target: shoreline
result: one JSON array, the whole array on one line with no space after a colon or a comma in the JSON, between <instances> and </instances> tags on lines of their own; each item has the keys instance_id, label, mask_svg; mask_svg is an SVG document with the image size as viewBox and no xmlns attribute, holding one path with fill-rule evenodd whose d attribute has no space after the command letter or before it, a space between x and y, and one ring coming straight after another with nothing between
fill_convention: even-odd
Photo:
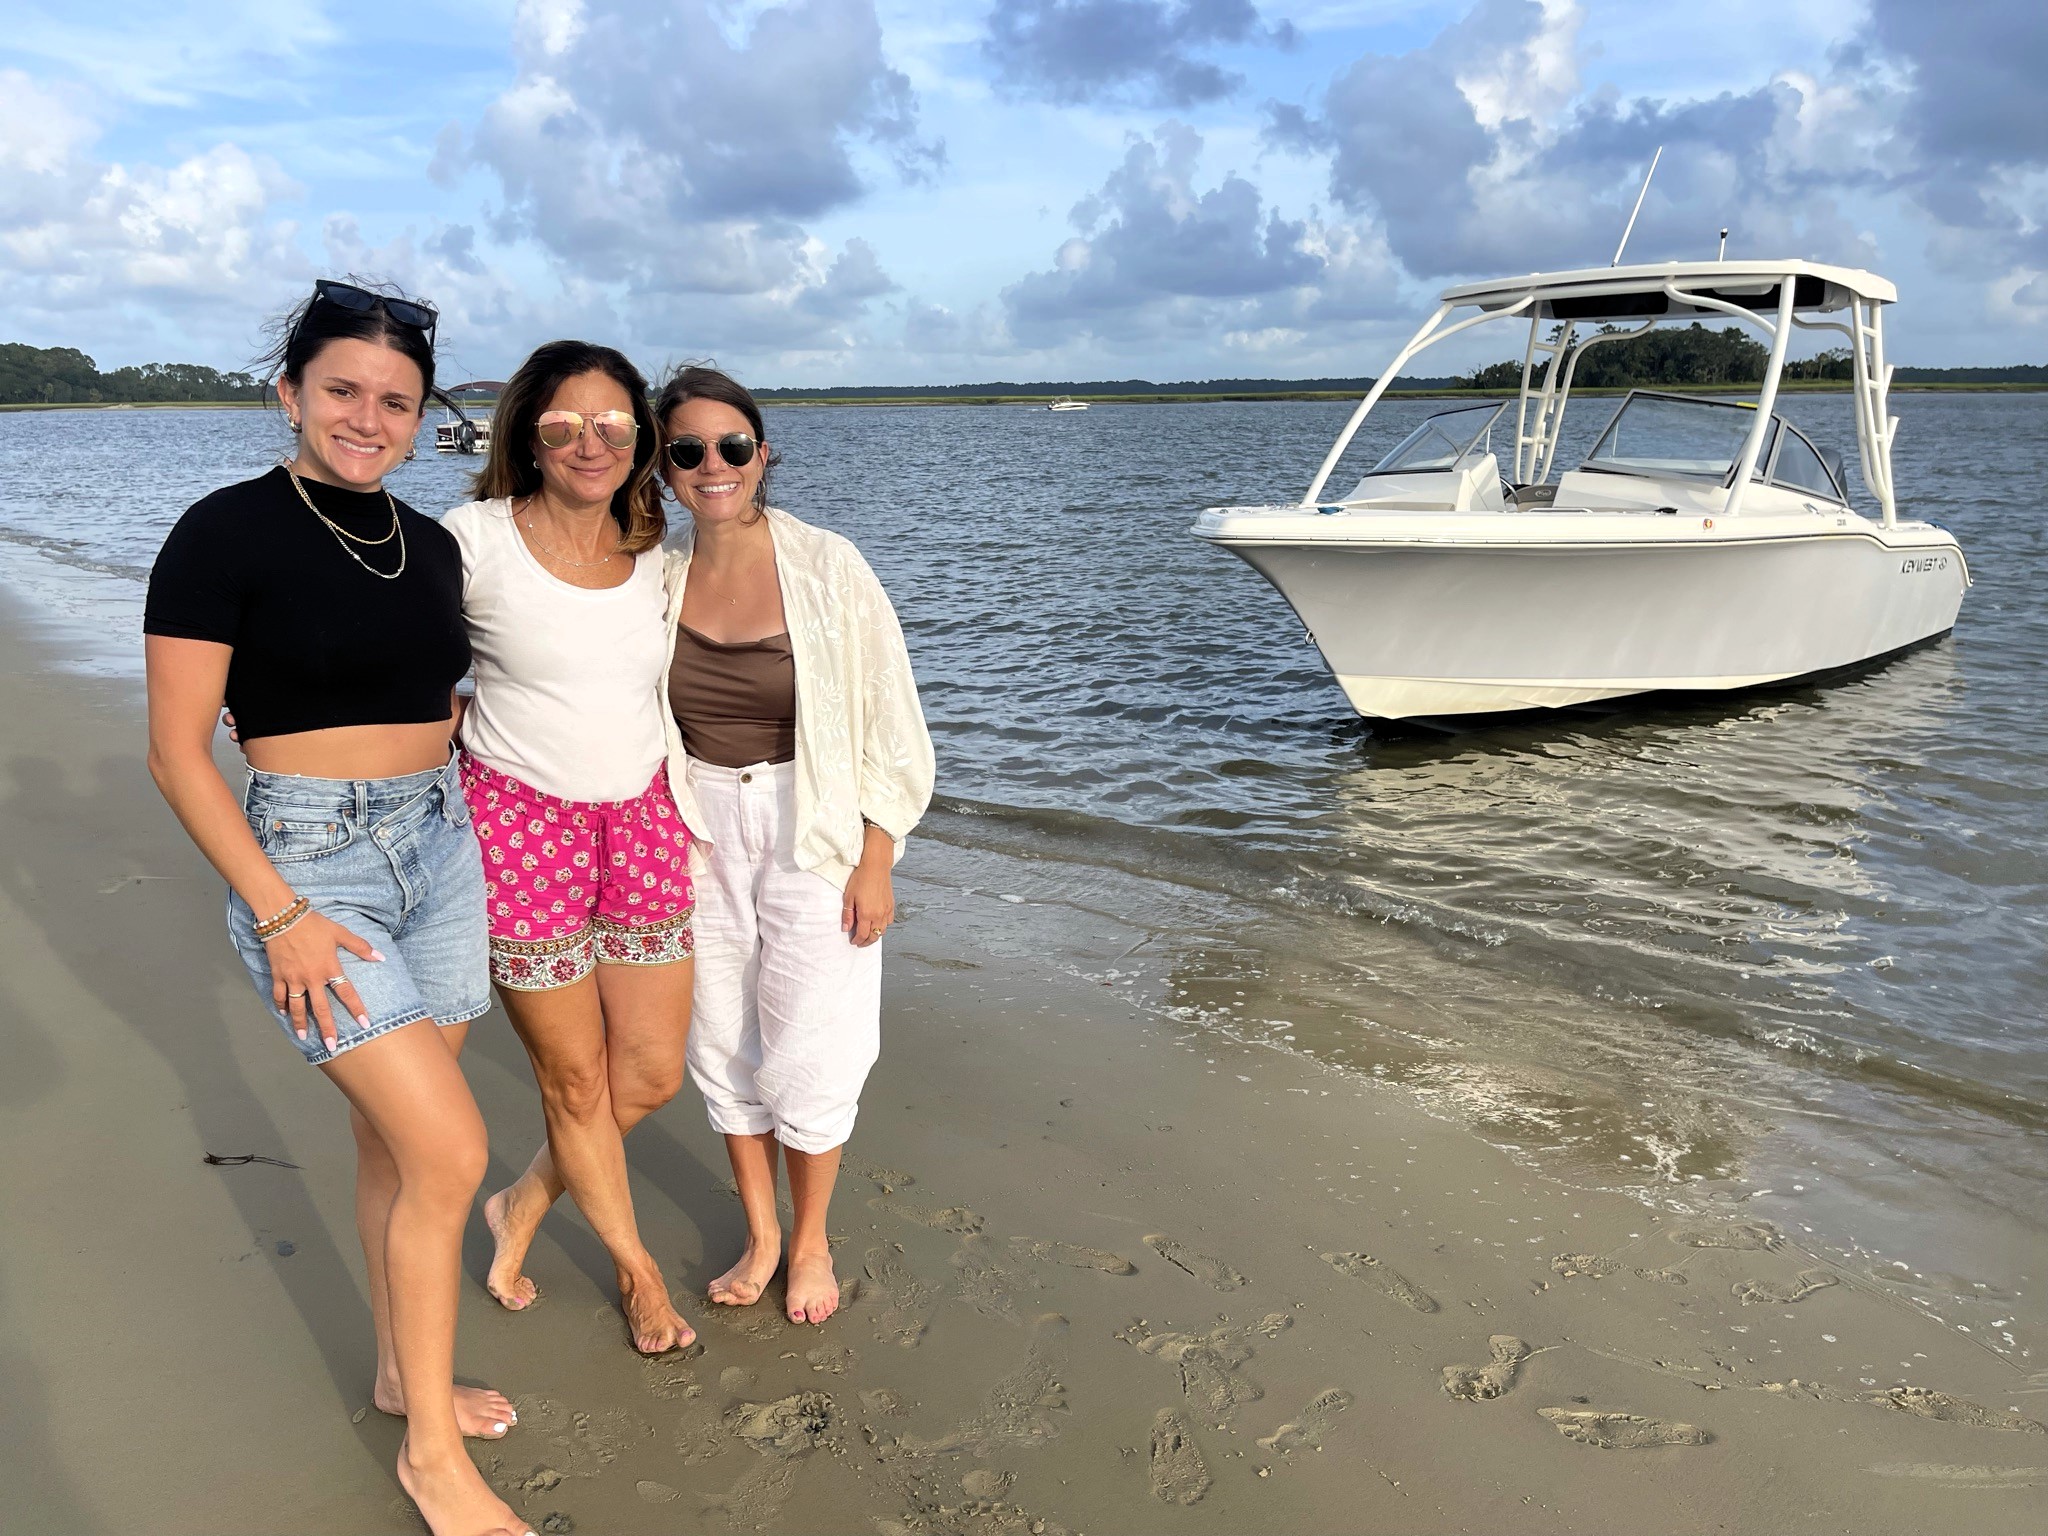
<instances>
[{"instance_id":1,"label":"shoreline","mask_svg":"<svg viewBox=\"0 0 2048 1536\"><path fill-rule=\"evenodd\" d=\"M2019 1528L2047 1478L2039 1390L1927 1296L1831 1258L1790 1222L1683 1215L1548 1179L1371 1076L1177 1022L1120 990L1118 933L1017 894L1019 861L924 840L901 868L903 922L886 960L885 1042L833 1210L846 1309L821 1330L702 1304L742 1231L718 1145L689 1086L628 1143L642 1223L703 1346L651 1364L626 1349L601 1249L572 1211L551 1217L532 1253L543 1304L508 1315L482 1294L483 1224L469 1230L459 1362L520 1401L521 1427L476 1456L537 1529L884 1532L1640 1530L1782 1529L1810 1522L1867 1532ZM36 617L2 593L0 801L12 857L0 871L0 970L9 1004L0 1146L25 1173L0 1198L15 1241L0 1259L0 1351L13 1387L4 1464L25 1523L69 1531L407 1530L390 1467L399 1427L366 1407L370 1337L350 1211L348 1133L333 1092L274 1037L220 931L219 886L147 783L135 682L57 673ZM491 1190L526 1160L541 1121L525 1059L496 1011L476 1021L465 1063L492 1133ZM200 1154L257 1152L301 1166L206 1167Z\"/></svg>"},{"instance_id":2,"label":"shoreline","mask_svg":"<svg viewBox=\"0 0 2048 1536\"><path fill-rule=\"evenodd\" d=\"M1066 398L1089 404L1175 404L1356 401L1364 398L1360 392L1303 390L1256 392L1178 392L1151 394L1073 394ZM801 407L1006 406L1046 408L1049 397L1041 395L883 396L846 399L811 396L780 397L764 390L760 400L764 407ZM275 410L275 401L0 402L0 413L20 412L190 409L207 410ZM1668 393L1750 395L1759 392L1755 384L1661 384L1632 386L1573 386L1573 396L1620 398L1636 387ZM2027 394L2048 392L2048 383L2003 383L1895 382L1890 393ZM1516 399L1516 391L1485 389L1389 389L1382 399L1399 400ZM1843 381L1784 380L1780 383L1779 394L1852 394L1852 385ZM475 402L477 409L491 410L496 402Z\"/></svg>"}]
</instances>

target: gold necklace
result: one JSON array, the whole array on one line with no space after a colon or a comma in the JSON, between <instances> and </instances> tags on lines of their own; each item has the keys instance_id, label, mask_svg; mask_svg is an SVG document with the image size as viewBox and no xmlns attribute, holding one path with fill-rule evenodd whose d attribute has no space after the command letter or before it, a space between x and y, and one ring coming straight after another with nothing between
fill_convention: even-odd
<instances>
[{"instance_id":1,"label":"gold necklace","mask_svg":"<svg viewBox=\"0 0 2048 1536\"><path fill-rule=\"evenodd\" d=\"M576 561L560 554L539 537L531 515L534 498L526 498L525 525L528 535L541 552L558 564L580 569L604 565L613 559L619 552L617 547L594 561Z\"/></svg>"},{"instance_id":2,"label":"gold necklace","mask_svg":"<svg viewBox=\"0 0 2048 1536\"><path fill-rule=\"evenodd\" d=\"M283 467L302 501L341 543L341 548L365 570L382 580L394 580L405 571L407 560L407 551L395 499L386 488L385 493L392 515L392 530L380 538L372 540L351 534L318 508L290 464L286 463ZM368 564L349 541L372 547L389 542L395 535L399 541L399 560L396 569L388 574Z\"/></svg>"}]
</instances>

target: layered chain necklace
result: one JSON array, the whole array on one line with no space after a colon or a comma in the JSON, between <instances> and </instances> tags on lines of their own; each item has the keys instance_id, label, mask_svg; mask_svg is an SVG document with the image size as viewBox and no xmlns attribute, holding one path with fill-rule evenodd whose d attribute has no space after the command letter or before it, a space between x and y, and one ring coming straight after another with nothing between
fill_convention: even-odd
<instances>
[{"instance_id":1,"label":"layered chain necklace","mask_svg":"<svg viewBox=\"0 0 2048 1536\"><path fill-rule=\"evenodd\" d=\"M384 535L374 539L355 535L321 511L290 464L286 463L283 467L302 501L336 538L345 552L370 574L384 580L394 580L405 571L407 559L407 549L395 500L387 488L384 492L392 515L392 528ZM398 564L392 572L386 573L369 564L354 546L375 547L388 543L395 537L398 541Z\"/></svg>"},{"instance_id":2,"label":"layered chain necklace","mask_svg":"<svg viewBox=\"0 0 2048 1536\"><path fill-rule=\"evenodd\" d=\"M595 560L580 561L571 559L559 553L541 539L533 521L532 512L535 498L528 497L525 501L521 514L525 529L532 543L548 558L560 565L580 569L594 568L609 563L619 552L617 547Z\"/></svg>"}]
</instances>

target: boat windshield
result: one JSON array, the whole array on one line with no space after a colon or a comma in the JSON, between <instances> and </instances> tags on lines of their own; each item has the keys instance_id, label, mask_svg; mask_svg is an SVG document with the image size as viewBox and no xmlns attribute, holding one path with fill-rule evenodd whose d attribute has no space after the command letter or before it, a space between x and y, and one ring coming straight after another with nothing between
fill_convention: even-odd
<instances>
[{"instance_id":1,"label":"boat windshield","mask_svg":"<svg viewBox=\"0 0 2048 1536\"><path fill-rule=\"evenodd\" d=\"M1446 471L1458 468L1470 457L1492 451L1490 437L1493 426L1510 402L1502 401L1463 407L1437 414L1425 420L1369 471L1368 475Z\"/></svg>"},{"instance_id":2,"label":"boat windshield","mask_svg":"<svg viewBox=\"0 0 2048 1536\"><path fill-rule=\"evenodd\" d=\"M1581 468L1637 475L1698 477L1725 482L1739 456L1756 416L1754 405L1633 392L1612 419ZM1766 441L1758 463L1767 462L1770 446Z\"/></svg>"}]
</instances>

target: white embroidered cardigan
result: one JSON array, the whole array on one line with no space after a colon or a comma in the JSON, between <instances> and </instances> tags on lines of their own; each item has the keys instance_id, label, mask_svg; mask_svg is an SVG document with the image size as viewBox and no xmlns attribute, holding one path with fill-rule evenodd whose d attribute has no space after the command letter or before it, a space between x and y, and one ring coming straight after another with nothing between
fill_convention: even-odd
<instances>
[{"instance_id":1,"label":"white embroidered cardigan","mask_svg":"<svg viewBox=\"0 0 2048 1536\"><path fill-rule=\"evenodd\" d=\"M770 506L767 513L796 675L795 854L798 863L844 888L862 854L865 817L891 834L900 859L904 841L929 805L935 778L934 757L899 621L878 579L851 541ZM672 793L693 839L692 866L702 868L704 817L691 787L687 754L667 698L662 703ZM694 528L687 525L665 565L668 668L673 665L678 625L693 552Z\"/></svg>"}]
</instances>

